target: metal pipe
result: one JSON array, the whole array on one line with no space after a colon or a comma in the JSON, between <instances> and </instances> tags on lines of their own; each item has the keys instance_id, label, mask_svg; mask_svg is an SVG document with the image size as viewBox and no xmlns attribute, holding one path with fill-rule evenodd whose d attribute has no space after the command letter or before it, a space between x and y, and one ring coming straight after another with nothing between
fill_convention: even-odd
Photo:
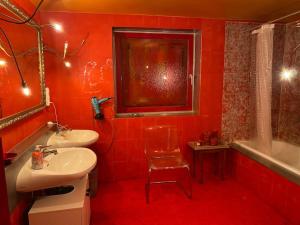
<instances>
[{"instance_id":1,"label":"metal pipe","mask_svg":"<svg viewBox=\"0 0 300 225\"><path fill-rule=\"evenodd\" d=\"M271 24L275 22L277 22L284 19L288 18L295 15L300 14L300 10L296 11L287 15L281 17L270 21L268 21L262 24L250 29L244 32L251 32L255 30L260 28L262 25L267 24Z\"/></svg>"}]
</instances>

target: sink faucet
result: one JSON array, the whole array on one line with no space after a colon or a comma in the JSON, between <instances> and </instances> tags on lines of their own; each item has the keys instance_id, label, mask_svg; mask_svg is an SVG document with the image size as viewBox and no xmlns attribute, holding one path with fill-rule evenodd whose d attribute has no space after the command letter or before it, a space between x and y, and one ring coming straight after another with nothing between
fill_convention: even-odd
<instances>
[{"instance_id":1,"label":"sink faucet","mask_svg":"<svg viewBox=\"0 0 300 225\"><path fill-rule=\"evenodd\" d=\"M55 154L54 155L58 154L58 153L57 149L53 148L50 147L52 146L46 146L38 145L37 144L36 149L38 149L43 153L43 157L45 157L51 154Z\"/></svg>"},{"instance_id":2,"label":"sink faucet","mask_svg":"<svg viewBox=\"0 0 300 225\"><path fill-rule=\"evenodd\" d=\"M56 134L63 134L61 133L68 131L69 131L73 130L66 125L65 126L60 124L56 121L56 122L49 121L47 124L49 127L53 127L55 124L56 131L55 129Z\"/></svg>"},{"instance_id":3,"label":"sink faucet","mask_svg":"<svg viewBox=\"0 0 300 225\"><path fill-rule=\"evenodd\" d=\"M57 126L56 134L63 134L63 132L70 131L71 131L70 127L69 129L67 125L64 126L58 123L56 124Z\"/></svg>"}]
</instances>

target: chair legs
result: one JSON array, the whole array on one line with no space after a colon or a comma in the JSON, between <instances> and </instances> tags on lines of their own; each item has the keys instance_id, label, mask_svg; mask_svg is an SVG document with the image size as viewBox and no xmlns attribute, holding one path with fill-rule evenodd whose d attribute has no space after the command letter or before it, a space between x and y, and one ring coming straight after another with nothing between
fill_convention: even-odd
<instances>
[{"instance_id":1,"label":"chair legs","mask_svg":"<svg viewBox=\"0 0 300 225\"><path fill-rule=\"evenodd\" d=\"M147 180L145 186L145 191L146 199L146 203L149 204L149 200L150 190L150 171L147 176Z\"/></svg>"},{"instance_id":2,"label":"chair legs","mask_svg":"<svg viewBox=\"0 0 300 225\"><path fill-rule=\"evenodd\" d=\"M184 188L182 184L183 183L181 182L186 180L182 180L179 182L177 182L177 183L181 189L182 189L186 196L190 199L192 199L192 175L189 167L187 167L186 170L187 174L186 179L187 177L188 188Z\"/></svg>"},{"instance_id":3,"label":"chair legs","mask_svg":"<svg viewBox=\"0 0 300 225\"><path fill-rule=\"evenodd\" d=\"M189 192L188 196L191 200L192 198L192 175L189 167L188 166L187 170L189 182Z\"/></svg>"},{"instance_id":4,"label":"chair legs","mask_svg":"<svg viewBox=\"0 0 300 225\"><path fill-rule=\"evenodd\" d=\"M181 190L182 188L184 192L189 199L192 199L192 176L191 171L189 167L186 167L188 182L189 190L187 191L180 183ZM149 170L147 176L145 186L145 191L146 203L149 204L150 192L150 187L151 183L150 178L151 174L151 170ZM170 181L162 181L160 182L153 182L156 183L170 183ZM178 183L177 180L176 183ZM171 182L173 182L172 180Z\"/></svg>"}]
</instances>

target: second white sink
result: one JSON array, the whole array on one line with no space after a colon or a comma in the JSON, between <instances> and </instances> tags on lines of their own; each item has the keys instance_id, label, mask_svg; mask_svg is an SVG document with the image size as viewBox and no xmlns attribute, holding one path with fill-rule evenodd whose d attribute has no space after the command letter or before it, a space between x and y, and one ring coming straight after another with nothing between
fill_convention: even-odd
<instances>
[{"instance_id":1,"label":"second white sink","mask_svg":"<svg viewBox=\"0 0 300 225\"><path fill-rule=\"evenodd\" d=\"M98 140L99 136L99 135L96 131L90 130L66 130L68 131L63 131L57 134L55 133L51 135L47 142L47 145L51 145L53 147L87 147L94 143Z\"/></svg>"},{"instance_id":2,"label":"second white sink","mask_svg":"<svg viewBox=\"0 0 300 225\"><path fill-rule=\"evenodd\" d=\"M33 170L31 167L31 158L26 162L20 171L17 177L16 190L22 192L29 192L33 191L61 185L65 184L65 183L82 177L89 173L96 165L97 158L95 153L89 149L85 148L78 147L76 148L57 148L58 154L54 155L55 154L48 155L45 159L44 168L39 170Z\"/></svg>"}]
</instances>

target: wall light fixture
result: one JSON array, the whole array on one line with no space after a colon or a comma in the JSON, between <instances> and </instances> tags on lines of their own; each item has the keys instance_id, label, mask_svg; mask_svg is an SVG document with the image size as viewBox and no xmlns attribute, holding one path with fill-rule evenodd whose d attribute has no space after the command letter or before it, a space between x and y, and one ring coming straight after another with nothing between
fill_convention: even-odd
<instances>
[{"instance_id":1,"label":"wall light fixture","mask_svg":"<svg viewBox=\"0 0 300 225\"><path fill-rule=\"evenodd\" d=\"M69 61L64 61L64 64L66 68L71 68L72 66L71 62Z\"/></svg>"},{"instance_id":2,"label":"wall light fixture","mask_svg":"<svg viewBox=\"0 0 300 225\"><path fill-rule=\"evenodd\" d=\"M290 56L290 61L289 59L288 67L283 67L281 72L280 74L281 80L290 81L297 75L298 71L294 68L291 66L295 63L296 57L295 58L298 49L300 48L300 44L299 44L293 49L292 50Z\"/></svg>"},{"instance_id":3,"label":"wall light fixture","mask_svg":"<svg viewBox=\"0 0 300 225\"><path fill-rule=\"evenodd\" d=\"M56 31L59 32L63 32L63 26L61 24L57 23L52 23L48 24L44 24L39 26L42 28L51 27L52 28Z\"/></svg>"},{"instance_id":4,"label":"wall light fixture","mask_svg":"<svg viewBox=\"0 0 300 225\"><path fill-rule=\"evenodd\" d=\"M0 59L0 67L5 67L7 64L6 60L2 59Z\"/></svg>"},{"instance_id":5,"label":"wall light fixture","mask_svg":"<svg viewBox=\"0 0 300 225\"><path fill-rule=\"evenodd\" d=\"M297 75L297 70L292 68L283 68L281 73L280 74L281 80L290 81Z\"/></svg>"},{"instance_id":6,"label":"wall light fixture","mask_svg":"<svg viewBox=\"0 0 300 225\"><path fill-rule=\"evenodd\" d=\"M22 74L18 63L16 57L11 43L9 39L4 30L0 27L0 31L3 35L5 38L7 42L13 58L16 66L17 68L18 73L21 80L21 84L23 93L25 96L29 96L30 94L30 90L26 83L26 81L24 79Z\"/></svg>"}]
</instances>

